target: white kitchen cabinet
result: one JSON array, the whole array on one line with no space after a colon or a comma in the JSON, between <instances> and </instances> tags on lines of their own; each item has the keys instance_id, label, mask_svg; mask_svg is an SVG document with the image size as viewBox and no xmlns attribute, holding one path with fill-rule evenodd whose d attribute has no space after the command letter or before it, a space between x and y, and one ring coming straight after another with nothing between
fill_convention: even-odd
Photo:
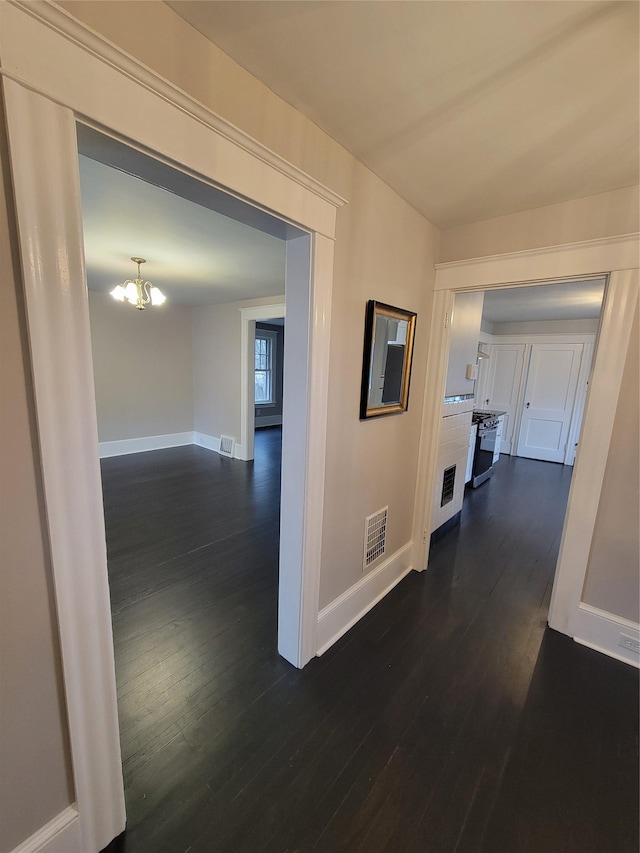
<instances>
[{"instance_id":1,"label":"white kitchen cabinet","mask_svg":"<svg viewBox=\"0 0 640 853\"><path fill-rule=\"evenodd\" d=\"M467 483L471 480L475 448L478 426L477 424L473 424L471 428L467 460L465 483Z\"/></svg>"},{"instance_id":2,"label":"white kitchen cabinet","mask_svg":"<svg viewBox=\"0 0 640 853\"><path fill-rule=\"evenodd\" d=\"M451 320L447 375L445 387L445 397L461 395L474 393L475 379L467 379L467 365L476 363L477 357L477 347L480 330L484 296L483 292L456 293Z\"/></svg>"},{"instance_id":3,"label":"white kitchen cabinet","mask_svg":"<svg viewBox=\"0 0 640 853\"><path fill-rule=\"evenodd\" d=\"M500 454L500 449L504 426L504 422L505 416L500 416L498 419L498 424L496 433L494 453L493 456L493 463L499 460Z\"/></svg>"},{"instance_id":4,"label":"white kitchen cabinet","mask_svg":"<svg viewBox=\"0 0 640 853\"><path fill-rule=\"evenodd\" d=\"M502 427L503 431L502 440L503 448L502 452L509 453L516 449L512 445L513 435L522 387L525 362L526 343L492 344L490 363L486 387L486 397L481 400L481 407L498 411L505 411Z\"/></svg>"}]
</instances>

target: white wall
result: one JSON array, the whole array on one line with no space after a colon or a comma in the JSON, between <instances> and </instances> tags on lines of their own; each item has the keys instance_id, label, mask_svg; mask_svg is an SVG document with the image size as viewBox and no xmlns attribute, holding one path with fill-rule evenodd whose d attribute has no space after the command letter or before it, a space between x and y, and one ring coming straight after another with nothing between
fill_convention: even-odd
<instances>
[{"instance_id":1,"label":"white wall","mask_svg":"<svg viewBox=\"0 0 640 853\"><path fill-rule=\"evenodd\" d=\"M323 564L320 582L320 605L322 609L362 579L364 517L388 505L387 556L395 554L411 540L423 393L438 232L365 168L354 162L354 180L348 192L349 205L340 212L337 229L333 300L323 542ZM371 298L417 312L414 353L408 412L359 421L359 408L366 304Z\"/></svg>"},{"instance_id":2,"label":"white wall","mask_svg":"<svg viewBox=\"0 0 640 853\"><path fill-rule=\"evenodd\" d=\"M89 291L91 330L99 437L100 443L193 431L193 382L192 375L191 308L167 302L161 307L150 308L140 311L129 305L117 302L107 294Z\"/></svg>"},{"instance_id":3,"label":"white wall","mask_svg":"<svg viewBox=\"0 0 640 853\"><path fill-rule=\"evenodd\" d=\"M640 204L638 190L636 186L481 221L442 231L439 261L445 262L570 243L637 232L640 228Z\"/></svg>"}]
</instances>

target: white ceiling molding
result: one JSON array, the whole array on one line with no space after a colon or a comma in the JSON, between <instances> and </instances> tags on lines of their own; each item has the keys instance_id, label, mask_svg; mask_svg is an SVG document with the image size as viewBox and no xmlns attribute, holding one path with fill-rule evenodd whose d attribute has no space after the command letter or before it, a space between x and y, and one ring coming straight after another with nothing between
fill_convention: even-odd
<instances>
[{"instance_id":1,"label":"white ceiling molding","mask_svg":"<svg viewBox=\"0 0 640 853\"><path fill-rule=\"evenodd\" d=\"M527 250L460 261L436 264L435 290L446 290L468 289L469 272L473 271L475 289L483 289L488 285L512 286L521 283L533 283L531 277L531 264L535 261L536 275L535 284L550 280L576 280L581 277L588 278L614 270L638 268L639 260L638 250L640 233L625 235Z\"/></svg>"},{"instance_id":2,"label":"white ceiling molding","mask_svg":"<svg viewBox=\"0 0 640 853\"><path fill-rule=\"evenodd\" d=\"M130 55L75 19L63 9L43 0L9 0L10 3L49 27L82 49L122 72L150 91L160 96L206 126L232 142L238 147L256 157L337 208L347 203L345 199L224 119L213 112L173 84L162 78ZM2 73L18 82L29 85L20 75L2 68Z\"/></svg>"}]
</instances>

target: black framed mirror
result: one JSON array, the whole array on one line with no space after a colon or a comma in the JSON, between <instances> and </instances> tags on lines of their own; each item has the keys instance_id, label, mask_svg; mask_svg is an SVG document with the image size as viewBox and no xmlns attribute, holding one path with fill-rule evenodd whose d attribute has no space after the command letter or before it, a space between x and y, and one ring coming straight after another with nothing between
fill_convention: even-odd
<instances>
[{"instance_id":1,"label":"black framed mirror","mask_svg":"<svg viewBox=\"0 0 640 853\"><path fill-rule=\"evenodd\" d=\"M417 314L374 300L369 300L366 311L360 413L360 419L407 411L416 319Z\"/></svg>"}]
</instances>

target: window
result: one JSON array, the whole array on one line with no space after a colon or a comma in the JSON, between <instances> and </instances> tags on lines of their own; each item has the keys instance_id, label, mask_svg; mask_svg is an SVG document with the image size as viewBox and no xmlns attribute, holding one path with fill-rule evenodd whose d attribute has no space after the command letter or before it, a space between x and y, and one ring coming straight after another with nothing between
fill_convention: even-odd
<instances>
[{"instance_id":1,"label":"window","mask_svg":"<svg viewBox=\"0 0 640 853\"><path fill-rule=\"evenodd\" d=\"M275 361L276 333L261 329L256 329L255 338L255 405L275 405L275 379L274 375Z\"/></svg>"}]
</instances>

